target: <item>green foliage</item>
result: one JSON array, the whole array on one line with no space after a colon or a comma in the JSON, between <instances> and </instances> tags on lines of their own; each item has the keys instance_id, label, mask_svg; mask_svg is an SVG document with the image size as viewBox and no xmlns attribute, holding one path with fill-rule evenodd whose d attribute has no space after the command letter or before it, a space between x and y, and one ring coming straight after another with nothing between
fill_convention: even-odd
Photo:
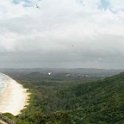
<instances>
[{"instance_id":1,"label":"green foliage","mask_svg":"<svg viewBox=\"0 0 124 124\"><path fill-rule=\"evenodd\" d=\"M24 110L22 112L19 116L15 117L17 124L123 124L124 122L124 74L122 73L119 75L108 78L102 80L90 82L87 82L83 80L67 80L57 77L59 78L51 78L53 79L43 77L43 80L40 74L39 76L35 73L36 80L32 79L32 78L31 74L26 76L21 76L17 78L19 82L23 84L25 87L29 88L32 93L30 103L30 105Z\"/></svg>"}]
</instances>

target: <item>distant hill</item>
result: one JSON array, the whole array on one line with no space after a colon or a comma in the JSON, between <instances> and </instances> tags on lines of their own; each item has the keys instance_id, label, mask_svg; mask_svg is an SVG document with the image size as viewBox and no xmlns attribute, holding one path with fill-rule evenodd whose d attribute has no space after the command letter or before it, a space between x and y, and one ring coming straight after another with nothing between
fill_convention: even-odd
<instances>
[{"instance_id":1,"label":"distant hill","mask_svg":"<svg viewBox=\"0 0 124 124\"><path fill-rule=\"evenodd\" d=\"M29 105L28 108L23 111L22 114L16 117L12 117L10 118L16 120L17 124L124 124L124 73L121 73L117 75L100 80L96 81L86 82L82 80L65 80L65 78L61 78L59 81L57 77L53 80L50 79L52 78L41 78L41 73L34 72L26 75L20 75L21 78L14 78L16 79L26 87L29 88L32 93L33 94ZM36 80L33 79L38 79Z\"/></svg>"},{"instance_id":2,"label":"distant hill","mask_svg":"<svg viewBox=\"0 0 124 124\"><path fill-rule=\"evenodd\" d=\"M30 74L34 73L36 76L36 72L38 75L38 73L47 74L50 72L51 73L54 75L59 74L69 74L67 75L71 74L77 76L83 76L98 77L106 77L118 74L121 72L123 72L123 70L106 69L102 69L88 68L23 68L15 69L9 68L11 69L7 68L1 68L0 71L1 72L8 74L16 73L21 74L28 74L32 73Z\"/></svg>"}]
</instances>

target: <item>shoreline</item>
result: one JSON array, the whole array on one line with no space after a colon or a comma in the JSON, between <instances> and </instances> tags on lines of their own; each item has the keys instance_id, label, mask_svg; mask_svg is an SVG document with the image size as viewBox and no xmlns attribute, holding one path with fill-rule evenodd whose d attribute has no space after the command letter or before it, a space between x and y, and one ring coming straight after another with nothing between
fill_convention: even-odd
<instances>
[{"instance_id":1,"label":"shoreline","mask_svg":"<svg viewBox=\"0 0 124 124\"><path fill-rule=\"evenodd\" d=\"M30 93L27 92L28 89L26 89L23 87L24 86L20 84L13 79L8 76L7 77L7 85L2 94L1 96L0 94L0 113L10 113L14 115L15 116L21 113L22 110L26 108L25 107L29 104Z\"/></svg>"}]
</instances>

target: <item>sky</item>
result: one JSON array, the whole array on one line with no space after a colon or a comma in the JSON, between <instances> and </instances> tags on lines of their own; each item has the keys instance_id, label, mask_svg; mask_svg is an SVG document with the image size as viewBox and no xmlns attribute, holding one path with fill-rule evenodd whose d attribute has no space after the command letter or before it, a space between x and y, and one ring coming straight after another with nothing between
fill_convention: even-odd
<instances>
[{"instance_id":1,"label":"sky","mask_svg":"<svg viewBox=\"0 0 124 124\"><path fill-rule=\"evenodd\" d=\"M0 68L36 68L34 67L46 68L44 67L50 68L54 67L59 68L92 68L115 69L124 69L124 0L60 0L2 0L0 3Z\"/></svg>"}]
</instances>

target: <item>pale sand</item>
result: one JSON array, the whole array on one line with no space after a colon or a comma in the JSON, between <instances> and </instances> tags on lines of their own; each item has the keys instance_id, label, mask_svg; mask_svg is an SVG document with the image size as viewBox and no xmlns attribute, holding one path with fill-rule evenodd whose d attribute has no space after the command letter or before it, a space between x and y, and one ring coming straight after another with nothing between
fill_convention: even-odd
<instances>
[{"instance_id":1,"label":"pale sand","mask_svg":"<svg viewBox=\"0 0 124 124\"><path fill-rule=\"evenodd\" d=\"M24 109L27 104L28 106L29 96L29 92L28 94L27 89L24 89L22 85L18 83L14 80L7 76L7 85L4 91L0 97L0 112L3 113L10 113L14 115L17 115L21 113L21 109L22 110Z\"/></svg>"}]
</instances>

